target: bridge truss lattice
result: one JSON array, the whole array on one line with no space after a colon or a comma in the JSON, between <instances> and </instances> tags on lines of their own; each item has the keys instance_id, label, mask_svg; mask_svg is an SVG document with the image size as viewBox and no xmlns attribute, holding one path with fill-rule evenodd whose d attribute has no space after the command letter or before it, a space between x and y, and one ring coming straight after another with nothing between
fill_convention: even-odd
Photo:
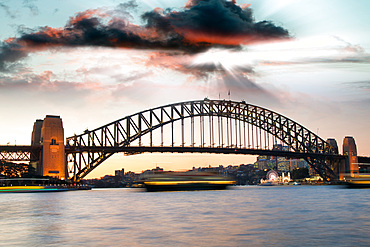
<instances>
[{"instance_id":1,"label":"bridge truss lattice","mask_svg":"<svg viewBox=\"0 0 370 247\"><path fill-rule=\"evenodd\" d=\"M40 153L41 149L41 146L12 146L6 145L8 146L0 146L0 160L13 162L24 161L38 160L39 158Z\"/></svg>"},{"instance_id":2,"label":"bridge truss lattice","mask_svg":"<svg viewBox=\"0 0 370 247\"><path fill-rule=\"evenodd\" d=\"M335 177L329 162L337 157L334 148L317 135L298 123L276 112L244 102L205 99L194 101L182 102L153 108L123 118L92 130L87 130L82 134L67 138L67 145L66 150L69 176L72 180L79 181L115 153L120 152L131 154L145 152L195 152L218 153L253 154L280 156L295 158L304 158L316 172L326 179ZM277 144L288 147L286 150L279 149Z\"/></svg>"}]
</instances>

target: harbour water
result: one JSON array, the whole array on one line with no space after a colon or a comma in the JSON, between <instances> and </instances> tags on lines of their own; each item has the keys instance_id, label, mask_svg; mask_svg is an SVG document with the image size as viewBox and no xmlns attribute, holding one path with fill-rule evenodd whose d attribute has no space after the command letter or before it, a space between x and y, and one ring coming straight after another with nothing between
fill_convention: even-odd
<instances>
[{"instance_id":1,"label":"harbour water","mask_svg":"<svg viewBox=\"0 0 370 247\"><path fill-rule=\"evenodd\" d=\"M219 191L165 192L149 193L139 189L94 189L90 191L79 191L52 193L12 193L0 194L0 246L370 246L370 189L348 189L336 186L245 186Z\"/></svg>"}]
</instances>

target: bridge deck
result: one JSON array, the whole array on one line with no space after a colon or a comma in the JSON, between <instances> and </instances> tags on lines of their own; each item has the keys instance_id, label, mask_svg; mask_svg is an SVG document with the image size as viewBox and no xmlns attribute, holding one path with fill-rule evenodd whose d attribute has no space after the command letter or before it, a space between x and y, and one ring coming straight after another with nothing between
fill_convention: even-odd
<instances>
[{"instance_id":1,"label":"bridge deck","mask_svg":"<svg viewBox=\"0 0 370 247\"><path fill-rule=\"evenodd\" d=\"M41 150L42 146L40 145L6 145L0 145L0 152L27 152L37 150Z\"/></svg>"},{"instance_id":2,"label":"bridge deck","mask_svg":"<svg viewBox=\"0 0 370 247\"><path fill-rule=\"evenodd\" d=\"M307 158L308 154L301 152L295 152L272 150L235 148L205 147L171 147L167 146L159 147L136 146L122 147L105 147L85 146L76 148L72 147L66 147L66 154L71 153L91 152L100 153L98 152L106 153L110 153L123 152L129 154L144 153L146 152L153 153L157 152L162 153L204 153L227 154L244 154L255 155L278 156L301 159L299 158ZM318 153L314 153L308 155L313 158L332 158L341 159L346 157L342 155L325 154Z\"/></svg>"}]
</instances>

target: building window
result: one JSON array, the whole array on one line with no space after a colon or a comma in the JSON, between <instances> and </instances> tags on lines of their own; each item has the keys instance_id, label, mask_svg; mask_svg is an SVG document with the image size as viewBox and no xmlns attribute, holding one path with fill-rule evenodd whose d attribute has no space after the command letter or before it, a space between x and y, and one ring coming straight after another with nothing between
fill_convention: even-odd
<instances>
[{"instance_id":1,"label":"building window","mask_svg":"<svg viewBox=\"0 0 370 247\"><path fill-rule=\"evenodd\" d=\"M51 145L59 145L56 143L56 139L51 139Z\"/></svg>"}]
</instances>

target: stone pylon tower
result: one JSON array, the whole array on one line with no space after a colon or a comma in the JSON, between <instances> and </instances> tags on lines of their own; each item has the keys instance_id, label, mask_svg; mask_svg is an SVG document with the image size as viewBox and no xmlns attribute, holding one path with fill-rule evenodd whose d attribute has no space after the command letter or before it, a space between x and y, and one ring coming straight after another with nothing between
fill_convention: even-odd
<instances>
[{"instance_id":1,"label":"stone pylon tower","mask_svg":"<svg viewBox=\"0 0 370 247\"><path fill-rule=\"evenodd\" d=\"M338 147L337 142L336 140L332 138L329 138L325 141L328 143L334 148L334 153L337 154L339 153L339 151Z\"/></svg>"},{"instance_id":2,"label":"stone pylon tower","mask_svg":"<svg viewBox=\"0 0 370 247\"><path fill-rule=\"evenodd\" d=\"M43 123L43 122L44 121L39 119L35 121L33 128L31 142L31 146L37 146L41 145L41 131ZM41 153L39 153L39 154L35 156L31 156L30 164L35 170L37 175L42 175L41 164Z\"/></svg>"},{"instance_id":3,"label":"stone pylon tower","mask_svg":"<svg viewBox=\"0 0 370 247\"><path fill-rule=\"evenodd\" d=\"M37 174L44 176L56 177L60 179L65 179L66 177L65 145L64 144L64 130L63 126L62 119L58 116L47 115L43 120L36 120L33 130L32 134L31 145L42 145L42 149L40 159L37 164Z\"/></svg>"},{"instance_id":4,"label":"stone pylon tower","mask_svg":"<svg viewBox=\"0 0 370 247\"><path fill-rule=\"evenodd\" d=\"M43 122L44 121L39 119L35 121L33 128L31 141L31 145L40 145L41 143L41 131L43 123Z\"/></svg>"},{"instance_id":5,"label":"stone pylon tower","mask_svg":"<svg viewBox=\"0 0 370 247\"><path fill-rule=\"evenodd\" d=\"M344 138L343 143L343 155L347 155L348 157L345 161L344 169L342 167L342 171L344 170L344 173L348 174L352 177L357 176L359 171L358 161L357 154L357 150L354 138L348 136Z\"/></svg>"}]
</instances>

